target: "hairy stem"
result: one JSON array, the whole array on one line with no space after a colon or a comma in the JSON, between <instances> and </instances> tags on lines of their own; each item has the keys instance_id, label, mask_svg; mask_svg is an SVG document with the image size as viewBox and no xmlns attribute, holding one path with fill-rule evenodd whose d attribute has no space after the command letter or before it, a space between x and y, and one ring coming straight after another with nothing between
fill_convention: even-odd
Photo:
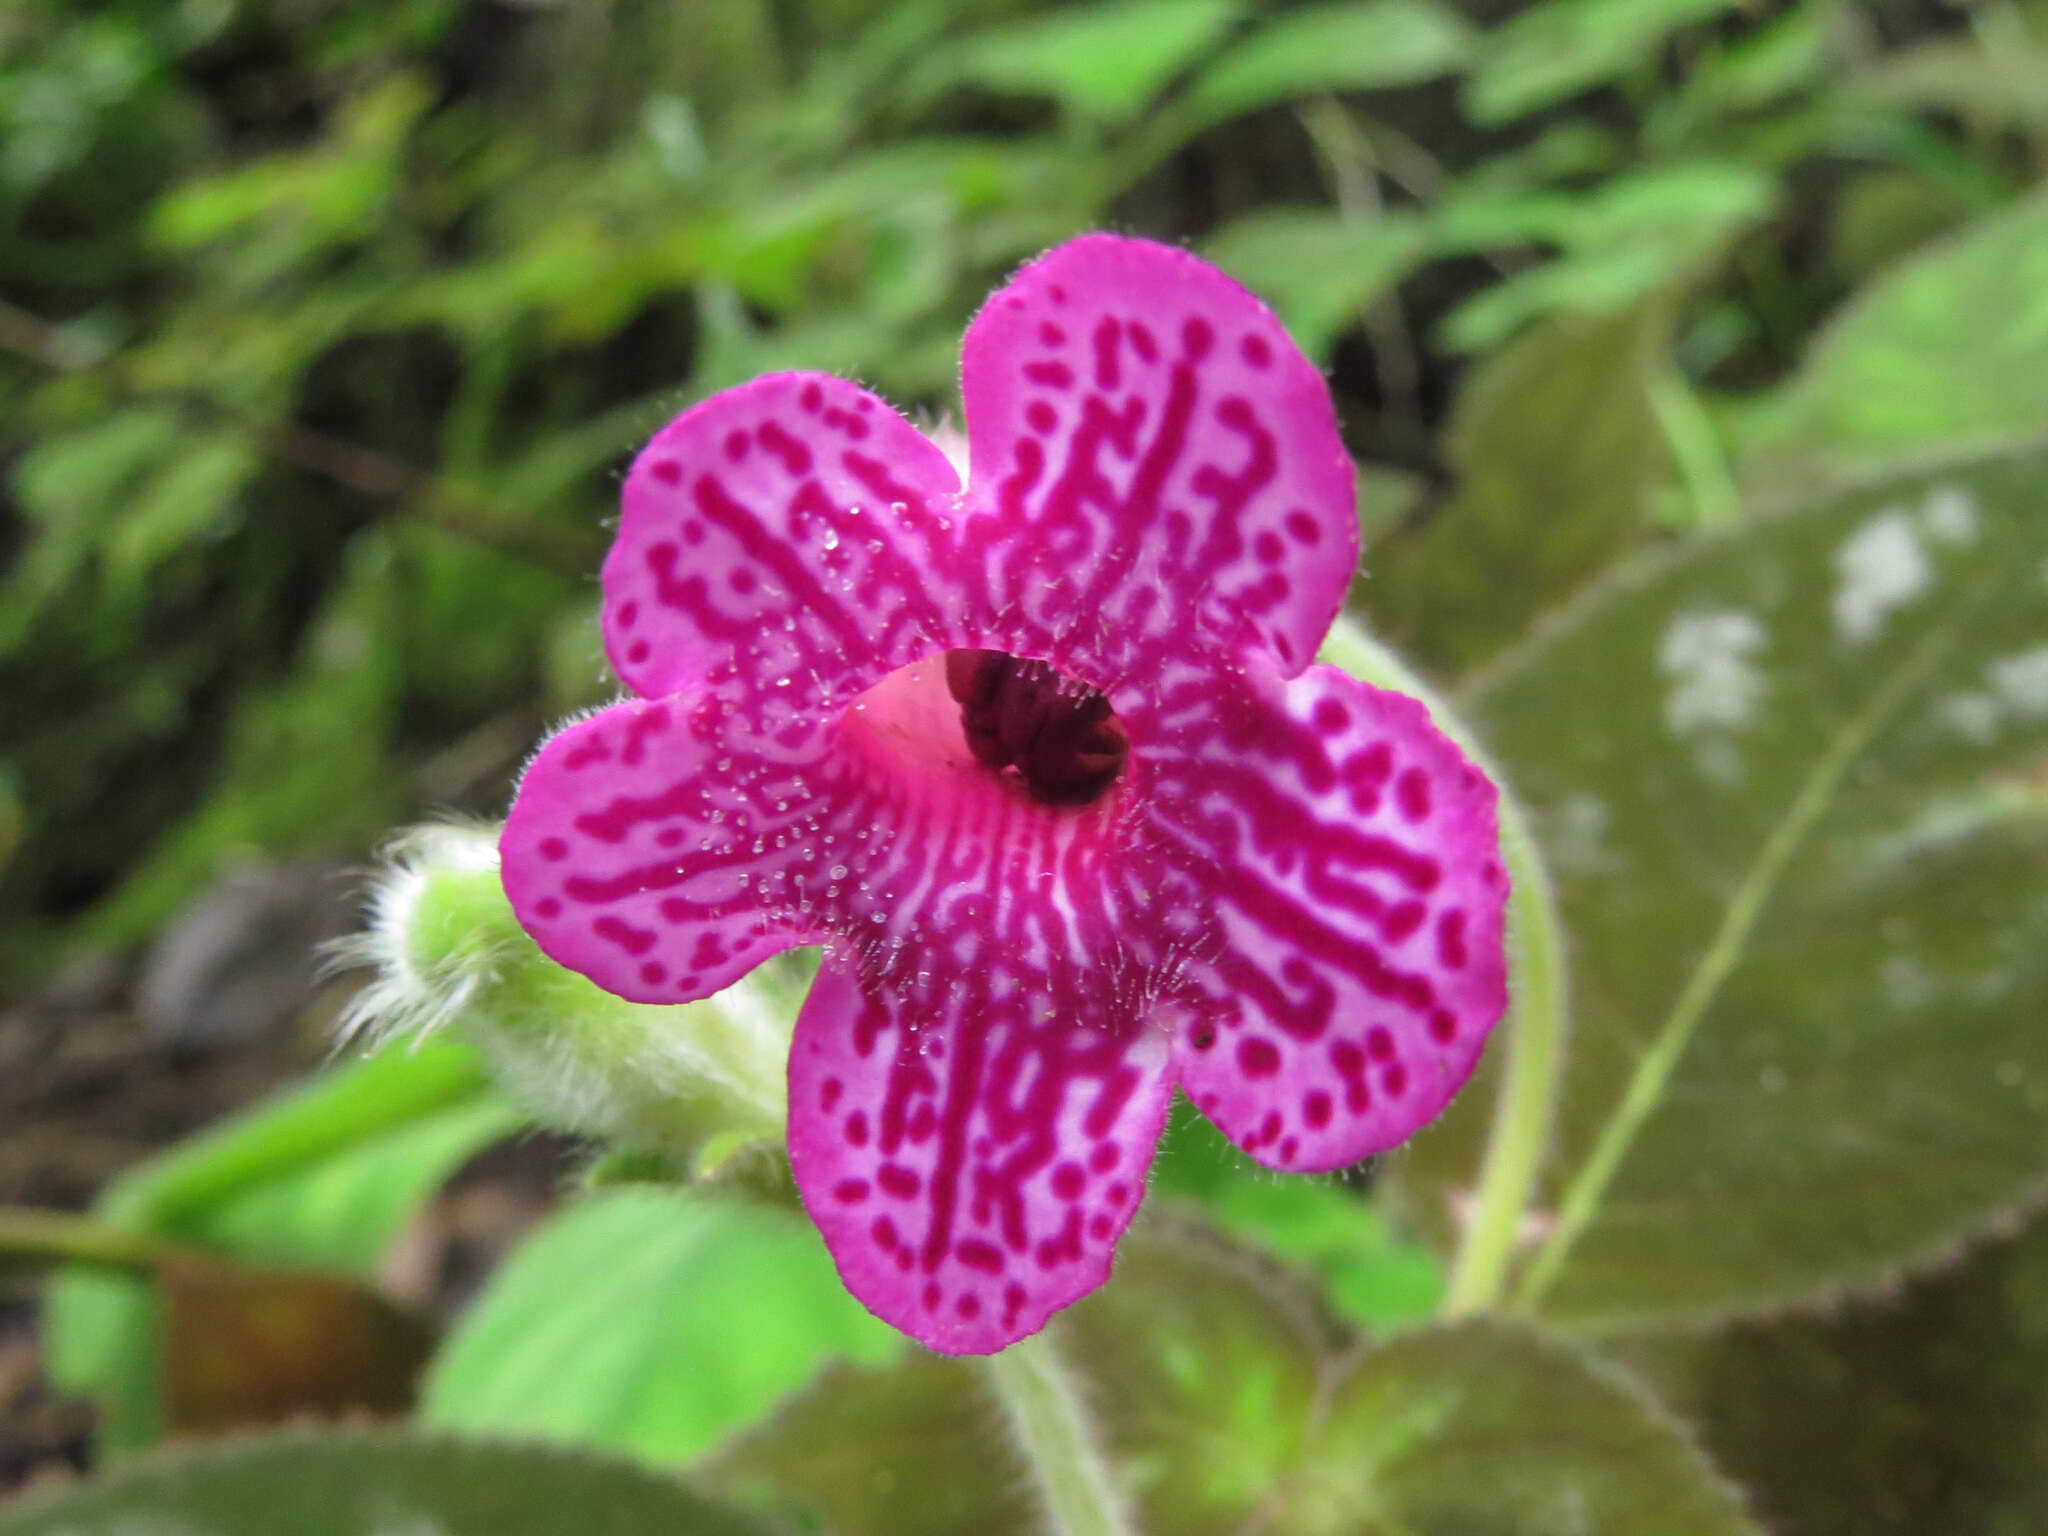
<instances>
[{"instance_id":1,"label":"hairy stem","mask_svg":"<svg viewBox=\"0 0 2048 1536\"><path fill-rule=\"evenodd\" d=\"M1647 1051L1639 1059L1620 1101L1564 1194L1555 1224L1512 1298L1515 1311L1532 1311L1555 1282L1579 1237L1595 1216L1607 1190L1639 1131L1658 1105L1695 1030L1735 966L1789 862L1832 801L1847 773L1906 697L1926 676L1948 649L1953 632L1937 629L1839 732L1827 751L1814 765L1784 815L1769 834L1728 903L1712 941Z\"/></svg>"},{"instance_id":2,"label":"hairy stem","mask_svg":"<svg viewBox=\"0 0 2048 1536\"><path fill-rule=\"evenodd\" d=\"M1518 807L1503 793L1501 820L1503 857L1513 883L1507 922L1513 992L1505 1035L1505 1059L1492 1122L1463 1239L1455 1257L1441 1310L1445 1316L1459 1316L1488 1308L1501 1300L1548 1141L1562 1066L1567 1007L1561 931L1546 871Z\"/></svg>"},{"instance_id":3,"label":"hairy stem","mask_svg":"<svg viewBox=\"0 0 2048 1536\"><path fill-rule=\"evenodd\" d=\"M1046 1513L1048 1536L1132 1536L1133 1529L1110 1477L1091 1422L1074 1383L1060 1359L1051 1331L1044 1330L986 1358L988 1377L1008 1419L1017 1448L1029 1468Z\"/></svg>"},{"instance_id":4,"label":"hairy stem","mask_svg":"<svg viewBox=\"0 0 2048 1536\"><path fill-rule=\"evenodd\" d=\"M1365 681L1418 698L1430 709L1432 720L1502 788L1499 813L1503 856L1512 885L1508 908L1511 996L1509 1014L1501 1030L1505 1054L1494 1117L1463 1239L1453 1263L1442 1311L1451 1317L1485 1309L1500 1300L1549 1135L1562 1061L1567 1012L1563 942L1549 879L1520 809L1496 770L1450 709L1399 659L1341 616L1325 641L1322 658Z\"/></svg>"}]
</instances>

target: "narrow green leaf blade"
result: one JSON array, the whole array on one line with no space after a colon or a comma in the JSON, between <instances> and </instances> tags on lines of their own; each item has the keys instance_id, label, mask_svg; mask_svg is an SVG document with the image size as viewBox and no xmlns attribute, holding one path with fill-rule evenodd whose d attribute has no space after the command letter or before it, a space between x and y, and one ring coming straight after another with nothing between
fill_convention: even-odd
<instances>
[{"instance_id":1,"label":"narrow green leaf blade","mask_svg":"<svg viewBox=\"0 0 2048 1536\"><path fill-rule=\"evenodd\" d=\"M1136 114L1221 31L1239 10L1238 0L1115 0L1111 3L1065 9L979 32L933 54L910 88L914 95L965 78L998 90L1053 97L1075 112L1106 123L1118 123Z\"/></svg>"},{"instance_id":2,"label":"narrow green leaf blade","mask_svg":"<svg viewBox=\"0 0 2048 1536\"><path fill-rule=\"evenodd\" d=\"M421 1116L296 1173L273 1179L197 1212L180 1224L180 1232L211 1250L273 1264L302 1265L368 1275L411 1215L474 1153L519 1131L527 1119L517 1107L492 1093Z\"/></svg>"},{"instance_id":3,"label":"narrow green leaf blade","mask_svg":"<svg viewBox=\"0 0 2048 1536\"><path fill-rule=\"evenodd\" d=\"M1368 0L1364 2L1315 5L1277 14L1203 70L1177 105L1197 125L1211 124L1264 107L1322 91L1379 89L1417 83L1451 73L1463 66L1471 52L1474 30L1456 11L1428 0Z\"/></svg>"},{"instance_id":4,"label":"narrow green leaf blade","mask_svg":"<svg viewBox=\"0 0 2048 1536\"><path fill-rule=\"evenodd\" d=\"M1293 337L1310 356L1326 360L1339 331L1375 301L1391 291L1422 257L1424 240L1414 217L1395 213L1368 220L1346 218L1322 209L1268 209L1233 221L1212 235L1204 254L1272 304Z\"/></svg>"},{"instance_id":5,"label":"narrow green leaf blade","mask_svg":"<svg viewBox=\"0 0 2048 1536\"><path fill-rule=\"evenodd\" d=\"M1465 107L1473 121L1486 127L1509 122L1615 78L1649 58L1664 38L1679 28L1709 20L1733 8L1736 0L1547 0L1526 8L1486 37L1478 64L1466 82Z\"/></svg>"}]
</instances>

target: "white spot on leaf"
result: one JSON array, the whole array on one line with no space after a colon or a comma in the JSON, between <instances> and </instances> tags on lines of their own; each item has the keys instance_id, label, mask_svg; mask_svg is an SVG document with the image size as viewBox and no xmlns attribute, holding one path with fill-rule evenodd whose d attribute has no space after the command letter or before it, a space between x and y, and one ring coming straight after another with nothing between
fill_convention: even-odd
<instances>
[{"instance_id":1,"label":"white spot on leaf","mask_svg":"<svg viewBox=\"0 0 2048 1536\"><path fill-rule=\"evenodd\" d=\"M2011 711L2028 718L2048 718L2048 644L1990 663L1986 669L1986 675L1994 692Z\"/></svg>"},{"instance_id":2,"label":"white spot on leaf","mask_svg":"<svg viewBox=\"0 0 2048 1536\"><path fill-rule=\"evenodd\" d=\"M1918 1009L1933 1001L1939 990L1939 982L1915 956L1901 953L1887 958L1880 967L1879 978L1890 1004L1903 1010Z\"/></svg>"},{"instance_id":3,"label":"white spot on leaf","mask_svg":"<svg viewBox=\"0 0 2048 1536\"><path fill-rule=\"evenodd\" d=\"M1934 706L1937 718L1955 734L1977 745L1988 745L1998 735L2000 711L1997 699L1987 693L1971 692L1950 695L1938 700Z\"/></svg>"},{"instance_id":4,"label":"white spot on leaf","mask_svg":"<svg viewBox=\"0 0 2048 1536\"><path fill-rule=\"evenodd\" d=\"M1966 546L1975 542L1978 525L1978 509L1974 497L1964 487L1949 485L1934 488L1929 494L1921 514L1922 525L1929 537L1944 543Z\"/></svg>"},{"instance_id":5,"label":"white spot on leaf","mask_svg":"<svg viewBox=\"0 0 2048 1536\"><path fill-rule=\"evenodd\" d=\"M1548 845L1553 861L1560 867L1574 872L1591 874L1611 869L1619 862L1606 845L1611 813L1603 800L1589 793L1579 793L1560 803L1548 817Z\"/></svg>"},{"instance_id":6,"label":"white spot on leaf","mask_svg":"<svg viewBox=\"0 0 2048 1536\"><path fill-rule=\"evenodd\" d=\"M1763 679L1750 659L1765 643L1767 633L1755 616L1737 610L1687 612L1675 618L1661 640L1659 666L1672 685L1664 706L1666 725L1673 734L1681 736L1740 729L1751 720L1763 690Z\"/></svg>"},{"instance_id":7,"label":"white spot on leaf","mask_svg":"<svg viewBox=\"0 0 2048 1536\"><path fill-rule=\"evenodd\" d=\"M1850 644L1863 644L1877 637L1892 613L1920 597L1933 581L1934 573L1913 523L1906 513L1895 508L1877 513L1845 541L1834 557L1839 582L1831 604L1837 635Z\"/></svg>"}]
</instances>

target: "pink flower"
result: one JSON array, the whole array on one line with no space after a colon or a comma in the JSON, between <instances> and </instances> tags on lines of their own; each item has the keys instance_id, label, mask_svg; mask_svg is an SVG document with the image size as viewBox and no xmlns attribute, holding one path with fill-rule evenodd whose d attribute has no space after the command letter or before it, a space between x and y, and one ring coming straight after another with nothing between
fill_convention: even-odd
<instances>
[{"instance_id":1,"label":"pink flower","mask_svg":"<svg viewBox=\"0 0 2048 1536\"><path fill-rule=\"evenodd\" d=\"M1494 787L1410 700L1311 663L1358 558L1352 477L1324 382L1257 299L1183 251L1098 234L1056 248L995 294L966 333L962 379L972 468L965 490L945 455L871 393L819 373L776 374L714 397L672 421L634 462L603 580L606 644L632 698L555 735L528 769L501 842L505 886L520 918L546 953L624 997L658 1003L704 998L788 946L824 944L822 968L796 1023L789 1067L789 1150L799 1188L851 1291L882 1318L947 1353L1001 1349L1101 1283L1136 1207L1176 1084L1249 1155L1279 1170L1327 1170L1396 1144L1437 1113L1468 1076L1506 1000Z\"/></svg>"}]
</instances>

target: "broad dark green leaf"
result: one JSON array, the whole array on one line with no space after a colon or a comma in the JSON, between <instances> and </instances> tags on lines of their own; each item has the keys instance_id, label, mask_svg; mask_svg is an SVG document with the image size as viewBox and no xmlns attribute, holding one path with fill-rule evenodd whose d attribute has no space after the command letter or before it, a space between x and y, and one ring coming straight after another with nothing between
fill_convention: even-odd
<instances>
[{"instance_id":1,"label":"broad dark green leaf","mask_svg":"<svg viewBox=\"0 0 2048 1536\"><path fill-rule=\"evenodd\" d=\"M1754 423L1738 470L1753 494L1778 505L1794 492L2048 439L2048 191L2042 191L1972 225L1923 254L1904 262L1853 299L1815 341L1801 370L1771 398Z\"/></svg>"},{"instance_id":2,"label":"broad dark green leaf","mask_svg":"<svg viewBox=\"0 0 2048 1536\"><path fill-rule=\"evenodd\" d=\"M832 1365L810 1388L781 1407L770 1421L740 1434L697 1470L706 1486L747 1506L784 1516L784 1524L825 1528L840 1536L1040 1536L1044 1524L1026 1472L1007 1440L1000 1409L974 1361L917 1352L887 1371Z\"/></svg>"},{"instance_id":3,"label":"broad dark green leaf","mask_svg":"<svg viewBox=\"0 0 2048 1536\"><path fill-rule=\"evenodd\" d=\"M1465 1536L1469 1533L1657 1532L1674 1536L1754 1536L1737 1498L1640 1391L1536 1334L1481 1322L1426 1330L1360 1350L1292 1279L1264 1260L1180 1220L1152 1217L1128 1234L1110 1285L1054 1323L1053 1340L1081 1387L1140 1528L1154 1536L1206 1536L1255 1529L1297 1536ZM918 1356L888 1371L834 1371L767 1423L733 1441L704 1471L712 1485L821 1514L844 1536L1036 1533L1040 1526L989 1382L976 1362Z\"/></svg>"},{"instance_id":4,"label":"broad dark green leaf","mask_svg":"<svg viewBox=\"0 0 2048 1536\"><path fill-rule=\"evenodd\" d=\"M1292 1536L1358 1531L1387 1536L1482 1533L1568 1536L1572 1533L1656 1533L1660 1536L1756 1536L1740 1495L1641 1387L1551 1339L1496 1322L1475 1321L1411 1332L1366 1355L1342 1380L1295 1477L1290 1509L1273 1527Z\"/></svg>"},{"instance_id":5,"label":"broad dark green leaf","mask_svg":"<svg viewBox=\"0 0 2048 1536\"><path fill-rule=\"evenodd\" d=\"M443 1427L581 1442L671 1462L691 1456L756 1417L838 1355L874 1365L900 1352L900 1336L865 1312L843 1289L814 1228L794 1211L665 1189L626 1186L583 1200L532 1237L507 1264L444 1346L426 1385L421 1416Z\"/></svg>"},{"instance_id":6,"label":"broad dark green leaf","mask_svg":"<svg viewBox=\"0 0 2048 1536\"><path fill-rule=\"evenodd\" d=\"M2038 456L1898 482L1703 539L1608 585L1505 663L1466 704L1537 824L1573 947L1572 1046L1545 1203L1556 1201L1632 1088L1645 1117L1542 1307L1573 1327L1613 1328L1776 1308L1885 1284L2037 1195L2048 1175L2048 1055L2040 1047L2048 958L2048 482ZM1475 1165L1489 1109L1470 1092L1400 1166L1440 1218Z\"/></svg>"},{"instance_id":7,"label":"broad dark green leaf","mask_svg":"<svg viewBox=\"0 0 2048 1536\"><path fill-rule=\"evenodd\" d=\"M1471 53L1473 29L1455 10L1430 0L1366 0L1362 3L1320 4L1278 13L1222 55L1196 78L1176 107L1195 126L1204 126L1263 107L1323 91L1380 89L1432 79L1461 68Z\"/></svg>"},{"instance_id":8,"label":"broad dark green leaf","mask_svg":"<svg viewBox=\"0 0 2048 1536\"><path fill-rule=\"evenodd\" d=\"M1698 160L1608 178L1597 190L1583 194L1520 190L1467 192L1445 200L1425 221L1426 245L1434 253L1451 254L1523 244L1556 245L1562 255L1489 286L1443 321L1444 336L1461 350L1482 351L1496 347L1533 319L1552 312L1609 313L1626 309L1713 267L1732 237L1770 212L1777 194L1769 177L1731 160Z\"/></svg>"},{"instance_id":9,"label":"broad dark green leaf","mask_svg":"<svg viewBox=\"0 0 2048 1536\"><path fill-rule=\"evenodd\" d=\"M1693 1423L1716 1458L1746 1485L1776 1531L1855 1532L1862 1536L1921 1536L1929 1531L2021 1536L2048 1528L2048 1222L2038 1219L2016 1239L1992 1242L1944 1272L1919 1278L1894 1295L1856 1302L1822 1318L1778 1320L1644 1341L1629 1351Z\"/></svg>"},{"instance_id":10,"label":"broad dark green leaf","mask_svg":"<svg viewBox=\"0 0 2048 1536\"><path fill-rule=\"evenodd\" d=\"M1420 259L1424 244L1421 228L1413 215L1391 214L1369 219L1349 219L1323 209L1268 209L1225 225L1206 243L1205 254L1272 305L1298 344L1312 357L1325 361L1338 332L1372 303L1394 289Z\"/></svg>"},{"instance_id":11,"label":"broad dark green leaf","mask_svg":"<svg viewBox=\"0 0 2048 1536\"><path fill-rule=\"evenodd\" d=\"M1449 428L1449 450L1459 477L1455 492L1418 533L1369 552L1364 598L1374 629L1396 640L1426 664L1455 671L1484 660L1609 562L1645 529L1660 489L1672 479L1672 460L1652 409L1651 388L1666 343L1667 307L1656 301L1610 316L1557 316L1536 327L1468 375Z\"/></svg>"},{"instance_id":12,"label":"broad dark green leaf","mask_svg":"<svg viewBox=\"0 0 2048 1536\"><path fill-rule=\"evenodd\" d=\"M104 1191L97 1213L112 1225L167 1237L258 1264L321 1267L366 1277L412 1211L470 1154L516 1127L517 1117L488 1090L481 1062L467 1046L439 1042L359 1060L129 1171ZM92 1396L101 1408L103 1444L130 1451L155 1439L161 1422L158 1301L151 1284L133 1276L72 1268L52 1278L43 1313L44 1342L53 1377L65 1390Z\"/></svg>"},{"instance_id":13,"label":"broad dark green leaf","mask_svg":"<svg viewBox=\"0 0 2048 1536\"><path fill-rule=\"evenodd\" d=\"M0 1536L371 1536L432 1532L466 1536L759 1536L761 1526L648 1469L539 1447L485 1443L404 1431L297 1431L207 1445L125 1466L101 1477L0 1507Z\"/></svg>"}]
</instances>

